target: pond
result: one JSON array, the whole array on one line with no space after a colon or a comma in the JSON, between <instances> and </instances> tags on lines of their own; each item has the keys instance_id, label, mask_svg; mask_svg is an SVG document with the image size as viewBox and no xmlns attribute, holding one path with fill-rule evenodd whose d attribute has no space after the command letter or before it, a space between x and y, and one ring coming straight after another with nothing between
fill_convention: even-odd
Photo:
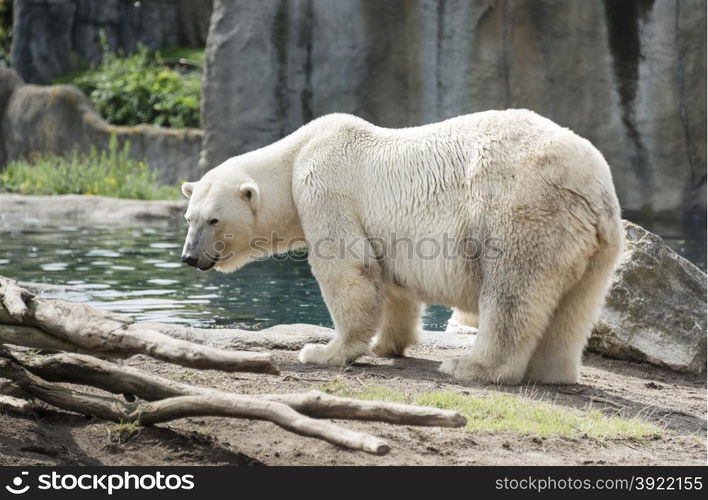
<instances>
[{"instance_id":1,"label":"pond","mask_svg":"<svg viewBox=\"0 0 708 500\"><path fill-rule=\"evenodd\" d=\"M251 263L236 273L225 275L215 272L200 272L179 262L185 227L176 223L162 223L132 228L117 227L36 226L15 230L0 229L0 274L21 281L66 285L67 290L48 292L49 296L80 302L132 316L139 320L157 321L203 327L227 327L258 329L281 323L308 323L331 327L331 321L317 285L305 260L270 260ZM660 234L674 249L705 270L706 234L705 223L685 224L645 221L642 225ZM443 330L451 312L443 306L429 306L424 317L425 329Z\"/></svg>"}]
</instances>

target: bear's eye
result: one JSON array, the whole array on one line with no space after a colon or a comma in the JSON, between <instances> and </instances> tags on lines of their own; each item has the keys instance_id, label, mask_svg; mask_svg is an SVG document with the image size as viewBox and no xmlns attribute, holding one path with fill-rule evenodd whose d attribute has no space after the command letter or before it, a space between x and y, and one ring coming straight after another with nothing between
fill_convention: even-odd
<instances>
[{"instance_id":1,"label":"bear's eye","mask_svg":"<svg viewBox=\"0 0 708 500\"><path fill-rule=\"evenodd\" d=\"M210 225L213 225L219 222L218 219L211 219L209 222Z\"/></svg>"}]
</instances>

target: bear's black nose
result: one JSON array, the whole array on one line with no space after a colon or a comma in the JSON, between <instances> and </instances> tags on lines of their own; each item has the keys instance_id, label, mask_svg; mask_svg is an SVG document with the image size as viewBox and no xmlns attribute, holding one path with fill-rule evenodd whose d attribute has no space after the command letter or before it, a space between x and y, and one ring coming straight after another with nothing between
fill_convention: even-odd
<instances>
[{"instance_id":1,"label":"bear's black nose","mask_svg":"<svg viewBox=\"0 0 708 500\"><path fill-rule=\"evenodd\" d=\"M182 256L182 261L190 266L195 267L197 266L198 259L194 257L185 255L186 256Z\"/></svg>"}]
</instances>

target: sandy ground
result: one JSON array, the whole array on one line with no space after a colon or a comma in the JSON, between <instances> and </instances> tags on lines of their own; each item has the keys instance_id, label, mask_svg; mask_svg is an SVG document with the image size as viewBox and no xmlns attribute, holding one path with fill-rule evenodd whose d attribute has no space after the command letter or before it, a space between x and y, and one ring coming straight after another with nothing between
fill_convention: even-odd
<instances>
[{"instance_id":1,"label":"sandy ground","mask_svg":"<svg viewBox=\"0 0 708 500\"><path fill-rule=\"evenodd\" d=\"M221 418L189 418L142 429L139 434L124 444L110 443L108 422L43 407L28 413L0 413L0 465L74 464L109 465L400 465L588 465L595 464L650 465L706 464L706 387L704 378L686 376L640 364L588 355L580 384L572 386L493 387L470 383L457 383L436 372L439 359L460 353L453 350L437 351L428 347L412 351L412 358L385 360L368 358L346 370L298 364L293 351L275 351L275 358L283 372L278 376L188 370L138 356L126 362L160 375L191 383L244 393L273 392L295 392L321 387L329 381L340 380L363 386L382 386L406 392L450 390L472 395L482 395L495 391L526 394L561 406L587 410L591 406L608 414L639 415L666 428L661 437L643 442L627 439L601 442L585 437L574 439L559 437L538 438L509 432L495 433L433 428L402 427L379 423L342 422L351 427L386 438L393 449L388 455L381 457L341 449L324 442L291 434L269 423Z\"/></svg>"}]
</instances>

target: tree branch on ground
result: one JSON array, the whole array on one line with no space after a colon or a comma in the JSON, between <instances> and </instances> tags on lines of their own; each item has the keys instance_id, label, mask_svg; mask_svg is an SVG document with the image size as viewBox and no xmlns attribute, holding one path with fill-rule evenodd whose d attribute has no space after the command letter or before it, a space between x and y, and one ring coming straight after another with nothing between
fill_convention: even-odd
<instances>
[{"instance_id":1,"label":"tree branch on ground","mask_svg":"<svg viewBox=\"0 0 708 500\"><path fill-rule=\"evenodd\" d=\"M181 383L154 375L134 367L118 365L100 358L125 358L138 354L194 368L263 373L279 373L269 354L221 350L173 338L140 325L122 316L97 310L85 305L36 297L10 280L0 277L0 343L53 351L69 351L47 356L0 350L0 376L9 381L0 381L0 407L21 410L29 408L28 399L35 398L58 408L117 422L132 422L147 425L193 416L219 416L270 421L291 432L324 440L336 445L380 455L389 452L389 445L380 438L319 419L339 419L377 421L401 425L460 427L466 425L466 418L458 412L434 408L336 397L318 391L290 394L243 395ZM79 384L126 396L127 401L118 397L92 394L65 387L58 383Z\"/></svg>"},{"instance_id":2,"label":"tree branch on ground","mask_svg":"<svg viewBox=\"0 0 708 500\"><path fill-rule=\"evenodd\" d=\"M278 374L279 370L268 353L221 350L171 337L146 327L126 317L112 313L98 310L87 305L36 297L10 280L0 276L0 325L3 325L0 341L30 347L90 353L96 356L112 358L127 358L137 354L145 354L153 358L191 368Z\"/></svg>"}]
</instances>

